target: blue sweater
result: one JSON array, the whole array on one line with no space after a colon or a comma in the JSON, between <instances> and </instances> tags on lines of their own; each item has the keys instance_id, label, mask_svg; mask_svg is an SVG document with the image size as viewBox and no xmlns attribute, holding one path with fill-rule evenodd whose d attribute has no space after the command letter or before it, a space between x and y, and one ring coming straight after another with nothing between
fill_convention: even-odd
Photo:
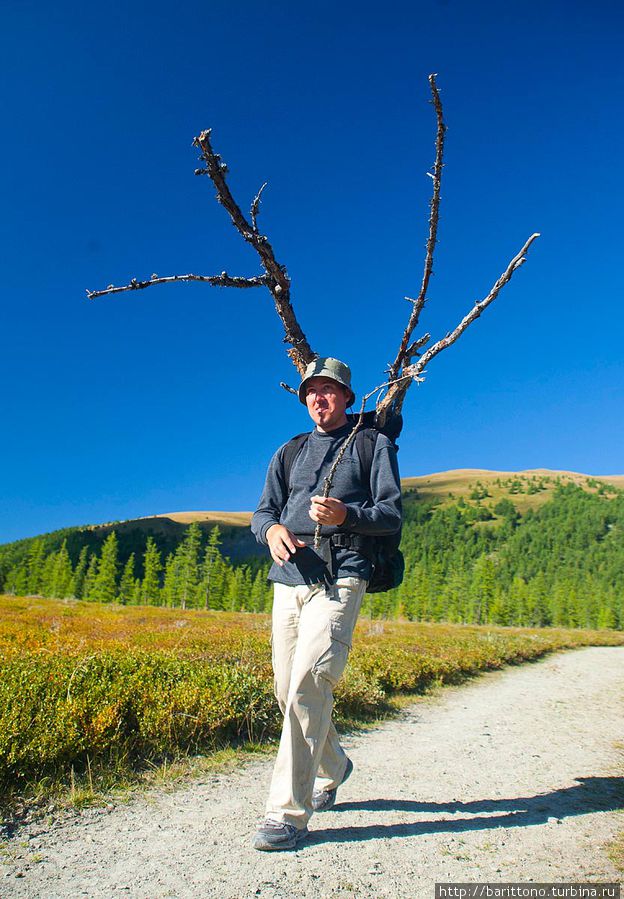
<instances>
[{"instance_id":1,"label":"blue sweater","mask_svg":"<svg viewBox=\"0 0 624 899\"><path fill-rule=\"evenodd\" d=\"M311 496L323 494L324 481L341 447L353 426L349 423L329 433L313 430L292 465L290 495L284 479L283 455L285 444L278 449L270 463L263 492L257 509L252 518L251 529L259 543L267 545L266 533L273 524L281 523L302 540L312 543L316 524L309 516ZM353 534L371 537L395 533L400 529L402 513L400 483L395 447L385 435L379 434L376 441L369 483L363 477L355 439L349 446L336 470L330 495L339 499L347 505L347 517L341 526L322 526L322 538L334 534ZM330 582L339 577L355 576L369 580L371 571L370 561L353 548L333 547L325 538L318 552L311 545L299 549L283 567L273 564L269 573L269 580L290 585Z\"/></svg>"}]
</instances>

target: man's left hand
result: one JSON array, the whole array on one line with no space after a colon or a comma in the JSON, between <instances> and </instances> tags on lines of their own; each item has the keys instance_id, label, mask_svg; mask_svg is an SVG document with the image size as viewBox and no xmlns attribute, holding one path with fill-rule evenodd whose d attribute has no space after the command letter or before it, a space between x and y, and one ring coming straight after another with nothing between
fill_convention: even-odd
<instances>
[{"instance_id":1,"label":"man's left hand","mask_svg":"<svg viewBox=\"0 0 624 899\"><path fill-rule=\"evenodd\" d=\"M323 525L340 525L344 523L347 515L347 506L341 501L332 497L313 496L311 500L309 515L312 520Z\"/></svg>"}]
</instances>

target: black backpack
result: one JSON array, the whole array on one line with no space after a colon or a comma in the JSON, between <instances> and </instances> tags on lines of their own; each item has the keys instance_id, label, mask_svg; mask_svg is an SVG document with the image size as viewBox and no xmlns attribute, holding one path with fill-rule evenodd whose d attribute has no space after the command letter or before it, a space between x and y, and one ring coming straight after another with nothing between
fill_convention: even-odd
<instances>
[{"instance_id":1,"label":"black backpack","mask_svg":"<svg viewBox=\"0 0 624 899\"><path fill-rule=\"evenodd\" d=\"M401 529L395 534L371 537L364 537L360 535L339 534L332 538L333 545L354 547L372 563L372 573L367 588L367 593L383 592L399 586L402 582L404 574L404 558L399 548L401 537ZM399 414L389 417L384 427L378 428L375 424L375 411L364 414L364 424L354 438L363 473L370 486L370 477L375 446L379 433L384 433L398 450L396 442L402 428L402 418ZM285 483L290 491L290 475L294 461L309 437L309 431L295 436L285 445L283 453L283 471ZM358 416L349 414L348 419L354 426L357 421Z\"/></svg>"}]
</instances>

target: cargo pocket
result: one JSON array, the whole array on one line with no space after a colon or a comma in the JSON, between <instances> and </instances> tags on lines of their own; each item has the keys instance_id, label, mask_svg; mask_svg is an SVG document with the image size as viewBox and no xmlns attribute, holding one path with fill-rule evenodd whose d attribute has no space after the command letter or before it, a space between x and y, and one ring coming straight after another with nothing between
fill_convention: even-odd
<instances>
[{"instance_id":1,"label":"cargo pocket","mask_svg":"<svg viewBox=\"0 0 624 899\"><path fill-rule=\"evenodd\" d=\"M313 668L313 674L326 680L334 687L340 679L346 665L350 649L350 644L348 635L345 631L343 623L337 620L331 619L328 626L329 646L320 656Z\"/></svg>"},{"instance_id":2,"label":"cargo pocket","mask_svg":"<svg viewBox=\"0 0 624 899\"><path fill-rule=\"evenodd\" d=\"M272 631L271 634L270 640L271 648L271 657L273 676L273 690L275 698L279 701L279 697L278 682L276 672L275 651L274 640L274 636Z\"/></svg>"}]
</instances>

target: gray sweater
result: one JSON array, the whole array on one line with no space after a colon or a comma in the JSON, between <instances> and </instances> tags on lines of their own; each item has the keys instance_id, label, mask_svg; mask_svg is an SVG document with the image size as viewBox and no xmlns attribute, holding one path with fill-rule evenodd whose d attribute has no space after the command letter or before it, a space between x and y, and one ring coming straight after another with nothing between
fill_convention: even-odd
<instances>
[{"instance_id":1,"label":"gray sweater","mask_svg":"<svg viewBox=\"0 0 624 899\"><path fill-rule=\"evenodd\" d=\"M313 430L292 465L290 495L284 479L283 455L285 444L278 449L270 463L263 492L257 509L252 518L251 529L259 543L267 545L266 533L273 524L281 523L303 541L312 544L316 523L309 517L310 497L323 494L324 480L352 427L350 423L329 433ZM322 526L322 536L326 538L333 534L353 534L373 537L395 533L400 529L402 515L400 484L395 447L385 435L379 434L376 442L369 483L365 482L355 441L349 446L337 468L330 494L347 505L347 517L341 526ZM371 564L361 553L350 547L333 547L325 538L318 553L311 545L297 549L293 557L281 567L273 563L269 573L269 580L290 585L330 582L339 577L353 576L370 579Z\"/></svg>"}]
</instances>

